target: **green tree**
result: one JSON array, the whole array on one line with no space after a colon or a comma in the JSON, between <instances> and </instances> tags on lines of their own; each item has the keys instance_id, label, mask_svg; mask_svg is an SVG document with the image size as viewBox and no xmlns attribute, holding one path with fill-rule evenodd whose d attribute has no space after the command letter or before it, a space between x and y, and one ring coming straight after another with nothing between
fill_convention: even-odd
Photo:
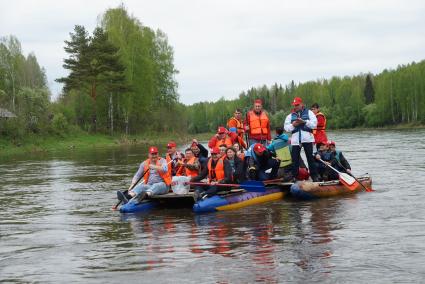
<instances>
[{"instance_id":1,"label":"green tree","mask_svg":"<svg viewBox=\"0 0 425 284\"><path fill-rule=\"evenodd\" d=\"M365 85L364 90L364 94L365 102L366 104L370 104L374 102L375 92L373 86L371 75L372 74L368 74L366 77Z\"/></svg>"}]
</instances>

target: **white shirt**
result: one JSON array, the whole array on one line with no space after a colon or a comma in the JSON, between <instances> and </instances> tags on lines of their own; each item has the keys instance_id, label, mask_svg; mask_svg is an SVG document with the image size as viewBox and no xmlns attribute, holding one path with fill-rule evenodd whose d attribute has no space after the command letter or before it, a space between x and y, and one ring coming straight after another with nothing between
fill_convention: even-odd
<instances>
[{"instance_id":1,"label":"white shirt","mask_svg":"<svg viewBox=\"0 0 425 284\"><path fill-rule=\"evenodd\" d=\"M313 134L309 132L301 130L297 132L292 134L291 139L291 145L300 145L300 143L314 143L315 141ZM315 114L310 110L308 110L309 121L308 119L306 122L306 126L311 129L315 129L317 126L317 119ZM284 127L285 131L292 133L292 131L296 128L291 124L292 113L286 117L284 124ZM301 136L300 134L301 131Z\"/></svg>"}]
</instances>

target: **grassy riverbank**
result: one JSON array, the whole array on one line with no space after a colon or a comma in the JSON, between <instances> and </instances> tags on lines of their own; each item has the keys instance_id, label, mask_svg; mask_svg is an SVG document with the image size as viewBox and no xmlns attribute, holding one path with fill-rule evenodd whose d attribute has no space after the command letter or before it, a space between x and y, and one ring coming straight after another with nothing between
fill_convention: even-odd
<instances>
[{"instance_id":1,"label":"grassy riverbank","mask_svg":"<svg viewBox=\"0 0 425 284\"><path fill-rule=\"evenodd\" d=\"M112 147L117 147L140 144L149 145L166 145L168 141L173 140L180 144L189 143L194 138L203 141L209 140L212 134L208 133L196 134L197 135L177 133L156 133L152 132L138 135L117 135L113 136L101 134L90 134L83 132L79 132L74 134L70 134L65 136L49 136L31 135L19 140L12 141L0 136L0 156L10 156L28 153L44 152L46 153L58 151L63 151L81 149ZM343 129L331 129L330 131L345 131L384 130L424 129L425 125L401 124L377 128L365 128Z\"/></svg>"},{"instance_id":2,"label":"grassy riverbank","mask_svg":"<svg viewBox=\"0 0 425 284\"><path fill-rule=\"evenodd\" d=\"M173 140L179 144L188 143L192 140L192 136L188 134L164 133L149 133L138 135L132 135L128 136L124 135L117 135L113 136L100 134L88 134L83 132L74 135L60 136L42 136L32 135L19 140L20 141L11 141L4 138L0 138L0 156L10 156L28 153L64 151L69 150L111 147L116 147L141 144L150 145L164 145L168 143L168 141ZM211 134L203 134L192 135L200 141L209 139Z\"/></svg>"}]
</instances>

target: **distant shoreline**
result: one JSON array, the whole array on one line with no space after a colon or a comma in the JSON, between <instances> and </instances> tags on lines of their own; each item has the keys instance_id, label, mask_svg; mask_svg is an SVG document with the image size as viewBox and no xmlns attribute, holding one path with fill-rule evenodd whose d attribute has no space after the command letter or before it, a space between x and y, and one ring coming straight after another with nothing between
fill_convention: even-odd
<instances>
[{"instance_id":1,"label":"distant shoreline","mask_svg":"<svg viewBox=\"0 0 425 284\"><path fill-rule=\"evenodd\" d=\"M166 145L170 139L180 144L190 143L193 137L201 141L209 140L213 133L189 134L163 133L151 133L136 135L117 135L113 136L102 134L94 134L80 133L76 135L70 135L62 137L56 136L35 136L27 137L18 143L7 140L4 138L0 138L0 157L11 157L22 154L31 153L53 153L59 151L69 151L95 148L116 147L120 147L132 145ZM364 128L338 129L330 129L327 131L360 131L375 130L380 131L393 130L424 129L425 125L415 125L403 124L376 128Z\"/></svg>"},{"instance_id":2,"label":"distant shoreline","mask_svg":"<svg viewBox=\"0 0 425 284\"><path fill-rule=\"evenodd\" d=\"M190 143L192 139L192 134L183 134L185 135L170 133L165 134L161 133L152 133L137 135L129 135L131 136L121 135L112 136L101 134L93 134L81 133L76 135L70 135L62 137L54 136L37 136L27 137L20 141L15 143L0 137L0 157L11 157L18 155L29 153L52 153L60 151L69 151L100 148L111 147L122 147L132 145L150 145L165 146L171 139L178 144ZM206 140L211 137L211 133L193 135L193 137L199 140Z\"/></svg>"}]
</instances>

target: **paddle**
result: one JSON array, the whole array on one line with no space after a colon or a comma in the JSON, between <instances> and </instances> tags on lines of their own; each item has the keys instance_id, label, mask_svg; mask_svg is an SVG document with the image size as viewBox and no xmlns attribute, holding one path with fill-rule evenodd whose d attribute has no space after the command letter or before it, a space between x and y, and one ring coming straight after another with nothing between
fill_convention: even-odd
<instances>
[{"instance_id":1,"label":"paddle","mask_svg":"<svg viewBox=\"0 0 425 284\"><path fill-rule=\"evenodd\" d=\"M133 189L141 180L146 174L150 169L149 167L138 180L131 187L123 192L123 194L125 194L129 191ZM122 203L122 200L119 200L116 205L112 207L112 210L117 210L118 206Z\"/></svg>"},{"instance_id":2,"label":"paddle","mask_svg":"<svg viewBox=\"0 0 425 284\"><path fill-rule=\"evenodd\" d=\"M347 173L351 176L361 185L364 190L364 191L369 192L375 191L371 188L368 188L363 185L353 174ZM335 160L337 161L338 165L342 167L346 172L347 170L341 163L341 162L336 159Z\"/></svg>"},{"instance_id":3,"label":"paddle","mask_svg":"<svg viewBox=\"0 0 425 284\"><path fill-rule=\"evenodd\" d=\"M194 182L188 182L187 184L193 185L204 186L209 186L228 187L238 187L242 188L247 191L252 192L265 192L265 184L261 181L247 181L240 184L219 184L221 183L214 184L210 183Z\"/></svg>"},{"instance_id":4,"label":"paddle","mask_svg":"<svg viewBox=\"0 0 425 284\"><path fill-rule=\"evenodd\" d=\"M354 178L348 174L347 173L343 173L339 171L321 159L317 159L333 170L337 173L338 173L340 182L344 185L350 190L354 190L359 186L359 182Z\"/></svg>"}]
</instances>

